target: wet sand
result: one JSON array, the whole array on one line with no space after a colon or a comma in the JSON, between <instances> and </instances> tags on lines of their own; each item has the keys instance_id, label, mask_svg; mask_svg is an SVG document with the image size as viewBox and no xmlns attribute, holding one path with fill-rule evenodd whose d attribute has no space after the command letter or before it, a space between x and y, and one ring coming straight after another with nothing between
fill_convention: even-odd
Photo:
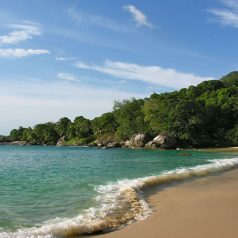
<instances>
[{"instance_id":1,"label":"wet sand","mask_svg":"<svg viewBox=\"0 0 238 238\"><path fill-rule=\"evenodd\" d=\"M210 148L200 149L200 150L208 152L220 152L233 153L237 153L238 151L238 147L226 147L222 148Z\"/></svg>"},{"instance_id":2,"label":"wet sand","mask_svg":"<svg viewBox=\"0 0 238 238\"><path fill-rule=\"evenodd\" d=\"M112 232L108 234L93 236L99 238L176 238L234 238L238 238L238 169L230 171L192 180L163 188L159 187L149 192L153 195L149 196L148 201L152 206L154 211L150 217L143 221L132 224L118 231Z\"/></svg>"}]
</instances>

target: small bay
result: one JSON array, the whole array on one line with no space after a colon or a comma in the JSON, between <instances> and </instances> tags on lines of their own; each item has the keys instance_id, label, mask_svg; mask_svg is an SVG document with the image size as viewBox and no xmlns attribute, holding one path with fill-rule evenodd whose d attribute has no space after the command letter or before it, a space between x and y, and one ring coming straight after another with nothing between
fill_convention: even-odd
<instances>
[{"instance_id":1,"label":"small bay","mask_svg":"<svg viewBox=\"0 0 238 238\"><path fill-rule=\"evenodd\" d=\"M15 232L20 229L25 229L33 227L40 227L48 221L55 219L72 218L77 216L87 209L100 207L101 200L96 198L101 194L100 186L106 186L112 184L117 184L121 181L131 181L140 178L152 176L158 176L166 172L172 171L182 168L192 168L196 166L210 164L212 160L219 160L234 158L234 154L211 152L192 150L187 151L173 150L169 151L151 150L111 149L106 150L94 148L72 147L36 146L6 146L0 146L0 238L2 232Z\"/></svg>"}]
</instances>

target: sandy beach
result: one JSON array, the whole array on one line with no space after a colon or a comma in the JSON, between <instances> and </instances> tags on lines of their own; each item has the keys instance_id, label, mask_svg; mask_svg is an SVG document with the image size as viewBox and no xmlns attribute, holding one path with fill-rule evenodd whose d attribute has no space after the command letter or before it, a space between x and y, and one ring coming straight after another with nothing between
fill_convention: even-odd
<instances>
[{"instance_id":1,"label":"sandy beach","mask_svg":"<svg viewBox=\"0 0 238 238\"><path fill-rule=\"evenodd\" d=\"M117 231L102 235L96 236L100 238L120 238L124 237L133 238L153 238L157 237L162 238L210 238L214 237L219 238L234 238L238 237L238 169L206 177L195 179L167 187L161 188L156 188L151 194L148 199L154 211L150 217L143 221L135 223Z\"/></svg>"}]
</instances>

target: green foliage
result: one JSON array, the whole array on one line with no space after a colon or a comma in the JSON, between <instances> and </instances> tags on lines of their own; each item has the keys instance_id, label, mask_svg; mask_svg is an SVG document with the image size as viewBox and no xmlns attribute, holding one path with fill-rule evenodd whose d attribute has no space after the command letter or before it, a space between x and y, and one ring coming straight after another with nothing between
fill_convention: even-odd
<instances>
[{"instance_id":1,"label":"green foliage","mask_svg":"<svg viewBox=\"0 0 238 238\"><path fill-rule=\"evenodd\" d=\"M238 71L234 71L225 76L221 78L221 81L228 87L234 86L238 86Z\"/></svg>"},{"instance_id":2,"label":"green foliage","mask_svg":"<svg viewBox=\"0 0 238 238\"><path fill-rule=\"evenodd\" d=\"M88 137L93 134L91 123L91 121L90 120L83 117L84 116L79 116L74 119L74 123L73 124L70 128L70 137L73 137L84 138Z\"/></svg>"},{"instance_id":3,"label":"green foliage","mask_svg":"<svg viewBox=\"0 0 238 238\"><path fill-rule=\"evenodd\" d=\"M74 145L81 146L86 145L94 141L95 139L95 137L91 135L91 136L84 138L80 138L74 137L64 142L64 145Z\"/></svg>"},{"instance_id":4,"label":"green foliage","mask_svg":"<svg viewBox=\"0 0 238 238\"><path fill-rule=\"evenodd\" d=\"M229 141L229 145L236 146L238 145L238 122L236 126L236 127L233 128L228 131L226 135L226 140Z\"/></svg>"},{"instance_id":5,"label":"green foliage","mask_svg":"<svg viewBox=\"0 0 238 238\"><path fill-rule=\"evenodd\" d=\"M10 133L10 139L13 141L20 141L23 133L24 129L23 127L19 127L19 129L13 129Z\"/></svg>"},{"instance_id":6,"label":"green foliage","mask_svg":"<svg viewBox=\"0 0 238 238\"><path fill-rule=\"evenodd\" d=\"M130 99L132 100L125 100L121 102L115 102L114 107L114 113L115 119L118 124L118 127L116 132L116 136L120 139L124 140L130 138L133 134L141 132L146 132L147 130L147 126L144 120L144 115L142 109L144 104L144 100L141 99L137 100L134 98Z\"/></svg>"},{"instance_id":7,"label":"green foliage","mask_svg":"<svg viewBox=\"0 0 238 238\"><path fill-rule=\"evenodd\" d=\"M227 146L231 141L230 136L226 136L229 130L231 135L236 135L232 129L237 125L238 117L238 88L233 86L227 88L224 83L218 80L213 80L211 81L206 81L196 86L191 86L187 89L183 89L177 92L161 94L153 94L144 104L145 121L150 125L151 130L158 133L162 132L166 132L176 137L182 145L192 145L197 147L214 146ZM232 143L234 144L234 139Z\"/></svg>"},{"instance_id":8,"label":"green foliage","mask_svg":"<svg viewBox=\"0 0 238 238\"><path fill-rule=\"evenodd\" d=\"M55 128L57 132L60 137L68 135L71 124L71 120L66 117L61 118L56 124L56 127Z\"/></svg>"},{"instance_id":9,"label":"green foliage","mask_svg":"<svg viewBox=\"0 0 238 238\"><path fill-rule=\"evenodd\" d=\"M92 120L92 125L93 131L95 135L102 135L106 133L115 133L116 129L117 131L118 124L115 119L114 114L115 113L110 112L102 114L100 117L97 117Z\"/></svg>"},{"instance_id":10,"label":"green foliage","mask_svg":"<svg viewBox=\"0 0 238 238\"><path fill-rule=\"evenodd\" d=\"M191 145L196 147L221 146L225 146L238 145L238 72L233 72L219 80L204 81L196 86L192 86L171 93L153 94L148 98L144 99L138 99L133 98L129 100L116 101L112 112L105 113L100 116L93 119L92 121L81 116L75 118L72 123L66 116L62 118L56 123L37 124L33 129L20 127L11 131L8 139L12 141L20 140L28 142L32 144L40 144L55 145L60 137L64 137L64 145L84 145L95 141L106 141L125 140L137 133L147 133L154 136L160 133L165 133L173 136L177 138L179 142L179 146L186 146ZM0 142L7 139L0 136Z\"/></svg>"},{"instance_id":11,"label":"green foliage","mask_svg":"<svg viewBox=\"0 0 238 238\"><path fill-rule=\"evenodd\" d=\"M11 141L10 140L10 137L8 136L0 135L0 143L7 142Z\"/></svg>"},{"instance_id":12,"label":"green foliage","mask_svg":"<svg viewBox=\"0 0 238 238\"><path fill-rule=\"evenodd\" d=\"M29 143L34 141L34 136L32 128L28 127L30 128L24 128L24 130L22 134L21 139L23 141L29 142Z\"/></svg>"},{"instance_id":13,"label":"green foliage","mask_svg":"<svg viewBox=\"0 0 238 238\"><path fill-rule=\"evenodd\" d=\"M34 127L33 134L33 141L38 144L55 145L57 142L59 138L59 136L56 131L54 123L49 122L45 124L39 124Z\"/></svg>"},{"instance_id":14,"label":"green foliage","mask_svg":"<svg viewBox=\"0 0 238 238\"><path fill-rule=\"evenodd\" d=\"M216 80L212 80L208 81L205 81L197 85L197 87L196 87L199 93L201 94L205 92L210 92L218 90L225 87L225 85L222 81Z\"/></svg>"}]
</instances>

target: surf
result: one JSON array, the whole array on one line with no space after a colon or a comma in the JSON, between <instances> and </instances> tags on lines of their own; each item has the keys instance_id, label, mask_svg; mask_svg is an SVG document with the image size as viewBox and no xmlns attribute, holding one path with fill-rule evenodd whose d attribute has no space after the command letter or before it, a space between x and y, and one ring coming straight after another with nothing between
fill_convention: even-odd
<instances>
[{"instance_id":1,"label":"surf","mask_svg":"<svg viewBox=\"0 0 238 238\"><path fill-rule=\"evenodd\" d=\"M236 168L238 167L238 158L233 158L229 159L217 159L209 160L208 164L191 167L183 167L168 171L165 171L158 175L151 176L134 179L124 179L116 182L94 187L98 194L96 198L95 198L100 205L97 207L93 207L86 209L76 217L72 218L58 218L47 221L38 227L19 229L15 232L4 232L0 233L0 238L69 238L85 234L89 234L101 232L109 232L123 227L134 222L146 219L151 214L152 210L149 205L145 200L143 190L149 187L169 184L169 183L195 177L199 177Z\"/></svg>"}]
</instances>

